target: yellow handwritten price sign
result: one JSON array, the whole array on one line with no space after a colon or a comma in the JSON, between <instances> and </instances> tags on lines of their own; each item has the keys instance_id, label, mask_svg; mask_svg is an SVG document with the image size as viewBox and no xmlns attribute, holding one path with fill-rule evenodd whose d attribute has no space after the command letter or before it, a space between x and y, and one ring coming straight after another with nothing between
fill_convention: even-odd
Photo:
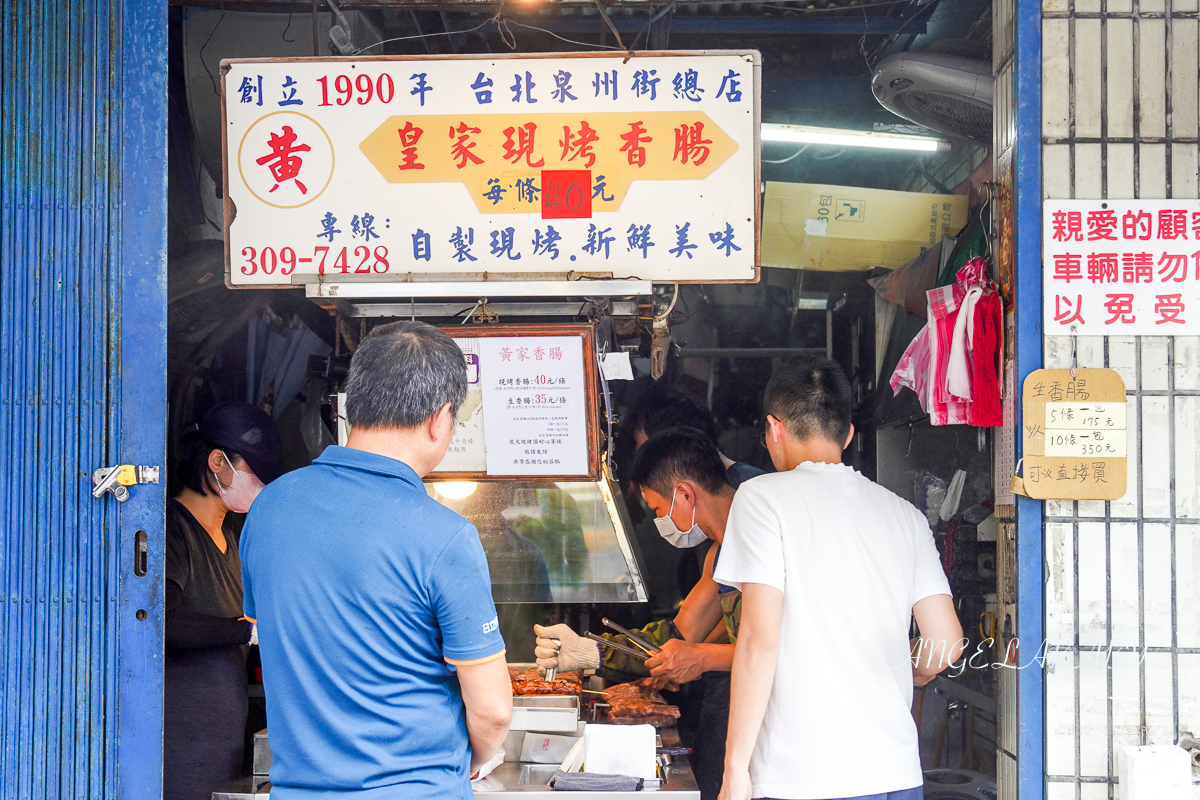
<instances>
[{"instance_id":1,"label":"yellow handwritten price sign","mask_svg":"<svg viewBox=\"0 0 1200 800\"><path fill-rule=\"evenodd\" d=\"M1127 486L1127 442L1125 385L1119 374L1110 369L1076 369L1074 377L1069 369L1044 369L1035 371L1026 378L1023 389L1023 487L1028 496L1040 499L1084 499L1117 500L1124 496Z\"/></svg>"},{"instance_id":2,"label":"yellow handwritten price sign","mask_svg":"<svg viewBox=\"0 0 1200 800\"><path fill-rule=\"evenodd\" d=\"M754 281L759 259L759 124L760 58L756 52L708 51L637 54L564 54L469 57L376 57L365 59L243 59L222 61L227 279L234 286L429 280L544 280L578 276L678 282Z\"/></svg>"}]
</instances>

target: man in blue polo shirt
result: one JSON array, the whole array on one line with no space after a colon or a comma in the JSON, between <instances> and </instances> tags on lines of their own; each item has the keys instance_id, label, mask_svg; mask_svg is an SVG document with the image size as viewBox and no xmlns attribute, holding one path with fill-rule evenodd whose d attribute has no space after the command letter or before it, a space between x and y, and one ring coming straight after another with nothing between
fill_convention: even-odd
<instances>
[{"instance_id":1,"label":"man in blue polo shirt","mask_svg":"<svg viewBox=\"0 0 1200 800\"><path fill-rule=\"evenodd\" d=\"M273 799L470 798L470 777L499 751L511 719L511 690L483 548L472 524L427 496L421 480L445 455L467 384L463 354L445 333L423 323L403 322L376 328L355 351L346 385L346 414L353 429L346 447L330 446L313 465L279 478L257 498L241 539L245 614L258 622L273 762L270 773Z\"/></svg>"}]
</instances>

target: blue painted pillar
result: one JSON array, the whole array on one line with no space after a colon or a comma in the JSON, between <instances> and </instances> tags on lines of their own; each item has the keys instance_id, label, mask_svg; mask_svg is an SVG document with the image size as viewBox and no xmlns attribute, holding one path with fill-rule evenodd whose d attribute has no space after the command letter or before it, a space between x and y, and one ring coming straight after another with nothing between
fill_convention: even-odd
<instances>
[{"instance_id":1,"label":"blue painted pillar","mask_svg":"<svg viewBox=\"0 0 1200 800\"><path fill-rule=\"evenodd\" d=\"M1025 376L1042 366L1043 345L1041 319L1042 300L1041 227L1042 191L1042 25L1040 0L1016 0L1014 98L1016 109L1015 182L1015 301L1018 455L1020 446L1021 413L1019 399ZM1045 797L1044 672L1034 659L1044 640L1044 591L1043 502L1018 496L1016 513L1017 603L1016 634L1020 642L1019 664L1026 667L1018 671L1018 795L1021 800L1040 800Z\"/></svg>"}]
</instances>

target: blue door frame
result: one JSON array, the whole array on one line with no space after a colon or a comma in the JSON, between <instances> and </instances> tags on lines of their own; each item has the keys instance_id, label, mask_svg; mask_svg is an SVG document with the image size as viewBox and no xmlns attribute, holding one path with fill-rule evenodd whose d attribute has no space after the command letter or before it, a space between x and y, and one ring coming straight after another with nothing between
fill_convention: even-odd
<instances>
[{"instance_id":1,"label":"blue door frame","mask_svg":"<svg viewBox=\"0 0 1200 800\"><path fill-rule=\"evenodd\" d=\"M0 798L112 798L145 800L161 797L164 486L131 486L129 501L91 497L91 471L120 463L165 467L167 4L161 0L7 0L0 11L0 24L7 50L0 64L0 103L6 118L0 130L0 502L0 637L6 658L0 673ZM135 575L135 535L145 531L150 554L144 576Z\"/></svg>"},{"instance_id":2,"label":"blue door frame","mask_svg":"<svg viewBox=\"0 0 1200 800\"><path fill-rule=\"evenodd\" d=\"M120 135L122 212L120 230L120 299L119 412L120 445L110 454L121 463L161 465L166 474L166 385L167 227L168 7L164 0L124 0L121 51L123 73L119 91L123 123ZM131 498L119 507L118 535L125 564L132 564L135 535L144 530L149 541L147 575L141 579L127 566L118 572L123 599L128 598L120 628L118 688L117 798L161 798L165 566L165 484L132 487ZM148 613L146 622L136 622L139 608Z\"/></svg>"},{"instance_id":3,"label":"blue door frame","mask_svg":"<svg viewBox=\"0 0 1200 800\"><path fill-rule=\"evenodd\" d=\"M1027 375L1042 366L1043 343L1041 318L1042 306L1041 222L1042 200L1042 25L1040 0L1016 0L1014 92L1016 112L1015 179L1015 279L1016 373L1018 394ZM1017 496L1016 524L1017 590L1017 635L1021 643L1019 665L1030 665L1018 671L1018 797L1022 800L1040 800L1045 797L1044 672L1033 660L1044 639L1044 582L1043 507L1040 500ZM1018 402L1017 430L1021 430L1022 419Z\"/></svg>"},{"instance_id":4,"label":"blue door frame","mask_svg":"<svg viewBox=\"0 0 1200 800\"><path fill-rule=\"evenodd\" d=\"M3 540L0 568L0 637L9 656L0 675L0 796L154 798L161 793L162 689L163 486L135 486L127 503L91 498L88 476L95 467L123 463L165 466L166 3L152 0L73 0L56 3L14 0L3 7L3 32L12 49L3 61L0 102L8 118L3 129L3 215L0 260L0 505ZM1042 363L1041 306L1041 11L1037 0L1016 0L1016 349L1018 384ZM1017 508L1018 634L1029 656L1043 640L1043 542L1041 502L1020 497ZM1040 668L1018 672L1018 787L1021 800L1044 798L1044 680ZM139 530L148 533L149 559L146 577L135 577L133 543Z\"/></svg>"}]
</instances>

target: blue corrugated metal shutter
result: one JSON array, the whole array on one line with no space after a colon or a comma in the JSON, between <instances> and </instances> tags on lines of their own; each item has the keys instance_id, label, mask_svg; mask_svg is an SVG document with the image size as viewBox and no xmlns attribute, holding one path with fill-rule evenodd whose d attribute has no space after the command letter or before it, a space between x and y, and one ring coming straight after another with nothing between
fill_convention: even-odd
<instances>
[{"instance_id":1,"label":"blue corrugated metal shutter","mask_svg":"<svg viewBox=\"0 0 1200 800\"><path fill-rule=\"evenodd\" d=\"M135 486L127 503L90 497L90 473L98 467L124 463L164 466L165 384L166 2L149 0L4 0L0 68L2 237L0 241L0 601L0 703L0 798L151 798L161 794L163 487ZM146 578L133 575L134 537L140 529L148 534L151 554Z\"/></svg>"}]
</instances>

